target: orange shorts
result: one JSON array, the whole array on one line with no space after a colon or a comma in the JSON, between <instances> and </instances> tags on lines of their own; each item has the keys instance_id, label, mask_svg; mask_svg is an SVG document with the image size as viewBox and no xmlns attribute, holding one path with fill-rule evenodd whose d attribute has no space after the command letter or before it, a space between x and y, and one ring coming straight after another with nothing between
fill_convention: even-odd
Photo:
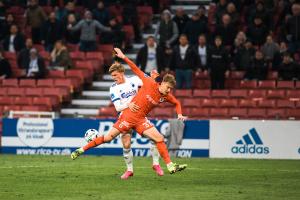
<instances>
[{"instance_id":1,"label":"orange shorts","mask_svg":"<svg viewBox=\"0 0 300 200\"><path fill-rule=\"evenodd\" d=\"M113 126L113 127L117 129L122 133L127 133L132 129L136 130L137 133L141 135L142 135L144 131L153 127L153 125L146 117L144 118L138 118L133 121L135 122L129 122L124 118L126 117L121 116L120 117L117 121ZM130 121L132 121L131 119Z\"/></svg>"}]
</instances>

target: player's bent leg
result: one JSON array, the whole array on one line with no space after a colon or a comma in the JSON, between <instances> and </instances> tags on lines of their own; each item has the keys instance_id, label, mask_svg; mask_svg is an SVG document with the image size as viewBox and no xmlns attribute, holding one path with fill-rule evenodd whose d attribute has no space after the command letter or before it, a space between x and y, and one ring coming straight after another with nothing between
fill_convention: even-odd
<instances>
[{"instance_id":1,"label":"player's bent leg","mask_svg":"<svg viewBox=\"0 0 300 200\"><path fill-rule=\"evenodd\" d=\"M153 141L149 142L151 143L150 149L153 160L153 164L152 167L154 171L155 171L157 175L162 176L164 175L164 173L159 163L159 156L160 158L158 150L154 142Z\"/></svg>"},{"instance_id":2,"label":"player's bent leg","mask_svg":"<svg viewBox=\"0 0 300 200\"><path fill-rule=\"evenodd\" d=\"M122 134L121 138L123 146L123 155L124 159L127 169L123 175L122 174L121 179L127 179L132 176L133 176L133 154L131 148L131 133L125 133L127 134Z\"/></svg>"},{"instance_id":3,"label":"player's bent leg","mask_svg":"<svg viewBox=\"0 0 300 200\"><path fill-rule=\"evenodd\" d=\"M151 139L156 142L157 148L160 154L167 166L169 173L172 174L176 172L184 170L187 166L186 164L181 165L175 164L177 163L172 163L166 145L163 140L164 139L163 137L154 126L144 131L143 134Z\"/></svg>"},{"instance_id":4,"label":"player's bent leg","mask_svg":"<svg viewBox=\"0 0 300 200\"><path fill-rule=\"evenodd\" d=\"M109 132L107 135L98 137L93 140L86 145L80 148L75 150L75 151L71 153L71 157L73 160L75 159L86 151L90 149L100 145L106 142L110 142L113 139L120 134L120 131L117 129L113 127Z\"/></svg>"}]
</instances>

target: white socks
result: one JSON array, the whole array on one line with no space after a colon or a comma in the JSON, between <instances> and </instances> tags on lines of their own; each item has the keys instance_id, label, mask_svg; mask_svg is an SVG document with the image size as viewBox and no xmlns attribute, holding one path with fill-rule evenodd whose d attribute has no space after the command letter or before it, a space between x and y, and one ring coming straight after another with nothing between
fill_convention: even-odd
<instances>
[{"instance_id":1,"label":"white socks","mask_svg":"<svg viewBox=\"0 0 300 200\"><path fill-rule=\"evenodd\" d=\"M132 148L127 149L123 148L123 154L124 160L126 164L127 167L127 171L129 171L133 172L133 153L131 149Z\"/></svg>"},{"instance_id":2,"label":"white socks","mask_svg":"<svg viewBox=\"0 0 300 200\"><path fill-rule=\"evenodd\" d=\"M159 165L159 160L160 156L158 150L156 146L152 141L151 144L150 149L153 160L153 165Z\"/></svg>"}]
</instances>

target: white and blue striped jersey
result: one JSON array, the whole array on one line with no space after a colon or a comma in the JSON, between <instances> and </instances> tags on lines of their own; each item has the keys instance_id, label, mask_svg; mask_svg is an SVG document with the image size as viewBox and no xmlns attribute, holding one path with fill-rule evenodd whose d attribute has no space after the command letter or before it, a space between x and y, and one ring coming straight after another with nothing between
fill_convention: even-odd
<instances>
[{"instance_id":1,"label":"white and blue striped jersey","mask_svg":"<svg viewBox=\"0 0 300 200\"><path fill-rule=\"evenodd\" d=\"M114 83L110 88L110 94L111 100L113 103L117 112L121 112L123 110L128 107L129 103L132 101L133 97L137 94L138 90L143 84L141 79L136 76L127 77L126 75L125 80L125 82L121 84L118 84Z\"/></svg>"}]
</instances>

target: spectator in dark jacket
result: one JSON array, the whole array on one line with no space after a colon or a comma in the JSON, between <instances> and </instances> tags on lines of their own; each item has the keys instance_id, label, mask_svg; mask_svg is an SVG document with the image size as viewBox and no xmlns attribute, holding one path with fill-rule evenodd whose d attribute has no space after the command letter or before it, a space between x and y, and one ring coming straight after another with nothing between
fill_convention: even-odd
<instances>
[{"instance_id":1,"label":"spectator in dark jacket","mask_svg":"<svg viewBox=\"0 0 300 200\"><path fill-rule=\"evenodd\" d=\"M222 17L222 24L217 26L215 34L220 36L222 37L223 45L228 46L232 46L234 42L235 37L237 34L237 30L235 25L231 23L231 18L228 14L224 14Z\"/></svg>"},{"instance_id":2,"label":"spectator in dark jacket","mask_svg":"<svg viewBox=\"0 0 300 200\"><path fill-rule=\"evenodd\" d=\"M295 52L300 49L300 4L298 3L296 3L292 5L292 10L293 16L289 18L287 22L286 27L287 38L289 42L289 47L290 51L294 53Z\"/></svg>"},{"instance_id":3,"label":"spectator in dark jacket","mask_svg":"<svg viewBox=\"0 0 300 200\"><path fill-rule=\"evenodd\" d=\"M14 16L12 14L8 14L6 17L5 22L4 20L1 24L0 22L0 41L4 39L8 34L9 36L10 30L11 25L15 24Z\"/></svg>"},{"instance_id":4,"label":"spectator in dark jacket","mask_svg":"<svg viewBox=\"0 0 300 200\"><path fill-rule=\"evenodd\" d=\"M153 70L157 70L159 73L163 70L164 70L165 65L164 67L163 61L164 57L163 56L163 52L162 48L157 45L153 36L149 36L147 39L145 46L140 49L137 55L137 58L136 63L141 69L143 71L147 73L149 73Z\"/></svg>"},{"instance_id":5,"label":"spectator in dark jacket","mask_svg":"<svg viewBox=\"0 0 300 200\"><path fill-rule=\"evenodd\" d=\"M292 80L296 78L297 76L297 64L294 62L289 53L285 53L283 57L283 60L281 64L279 65L278 70L278 75L280 80Z\"/></svg>"},{"instance_id":6,"label":"spectator in dark jacket","mask_svg":"<svg viewBox=\"0 0 300 200\"><path fill-rule=\"evenodd\" d=\"M273 70L277 70L279 65L283 62L283 58L285 53L289 53L287 43L283 41L284 42L280 42L279 49L279 50L274 56L274 62L272 68Z\"/></svg>"},{"instance_id":7,"label":"spectator in dark jacket","mask_svg":"<svg viewBox=\"0 0 300 200\"><path fill-rule=\"evenodd\" d=\"M30 51L33 47L33 43L31 38L27 38L26 41L25 48L22 49L19 53L17 58L18 66L21 69L25 69L29 61L30 55Z\"/></svg>"},{"instance_id":8,"label":"spectator in dark jacket","mask_svg":"<svg viewBox=\"0 0 300 200\"><path fill-rule=\"evenodd\" d=\"M109 25L110 15L107 9L105 8L104 3L103 1L99 1L97 5L97 8L96 8L92 11L94 19L98 21L100 23L106 26L108 26Z\"/></svg>"},{"instance_id":9,"label":"spectator in dark jacket","mask_svg":"<svg viewBox=\"0 0 300 200\"><path fill-rule=\"evenodd\" d=\"M159 45L162 47L168 47L174 44L178 36L178 29L177 24L173 21L171 19L171 15L170 11L166 10L164 10L161 17L162 17L162 19L159 23L157 28L155 32L155 38L158 38L158 34L159 36Z\"/></svg>"},{"instance_id":10,"label":"spectator in dark jacket","mask_svg":"<svg viewBox=\"0 0 300 200\"><path fill-rule=\"evenodd\" d=\"M215 44L211 49L209 53L208 59L209 67L211 82L211 89L224 89L225 87L225 73L227 72L228 68L228 54L226 50L222 45L222 38L218 35L215 39Z\"/></svg>"},{"instance_id":11,"label":"spectator in dark jacket","mask_svg":"<svg viewBox=\"0 0 300 200\"><path fill-rule=\"evenodd\" d=\"M68 26L75 26L77 23L76 18L74 14L69 14L67 18L67 22L63 24L63 36L66 42L72 44L78 44L80 40L80 31L70 31L68 30Z\"/></svg>"},{"instance_id":12,"label":"spectator in dark jacket","mask_svg":"<svg viewBox=\"0 0 300 200\"><path fill-rule=\"evenodd\" d=\"M20 32L19 34L18 27L16 25L12 25L10 28L10 34L4 39L3 44L5 51L15 52L19 52L23 47L24 49L24 37Z\"/></svg>"},{"instance_id":13,"label":"spectator in dark jacket","mask_svg":"<svg viewBox=\"0 0 300 200\"><path fill-rule=\"evenodd\" d=\"M180 36L183 32L185 28L187 23L190 19L182 7L179 7L176 11L175 18L174 16L173 20L177 25L179 34Z\"/></svg>"},{"instance_id":14,"label":"spectator in dark jacket","mask_svg":"<svg viewBox=\"0 0 300 200\"><path fill-rule=\"evenodd\" d=\"M72 62L70 58L69 53L66 47L61 40L57 40L59 41L56 41L53 51L51 53L51 61L50 66L55 68L64 69L64 70L68 69L72 67Z\"/></svg>"},{"instance_id":15,"label":"spectator in dark jacket","mask_svg":"<svg viewBox=\"0 0 300 200\"><path fill-rule=\"evenodd\" d=\"M62 25L60 21L56 19L55 12L51 12L47 21L43 24L42 31L42 42L44 45L46 50L48 51L52 51L54 43L62 37Z\"/></svg>"},{"instance_id":16,"label":"spectator in dark jacket","mask_svg":"<svg viewBox=\"0 0 300 200\"><path fill-rule=\"evenodd\" d=\"M10 63L9 64L8 60L3 57L2 52L0 52L0 80L8 78L10 78L12 73Z\"/></svg>"},{"instance_id":17,"label":"spectator in dark jacket","mask_svg":"<svg viewBox=\"0 0 300 200\"><path fill-rule=\"evenodd\" d=\"M258 16L262 19L263 25L264 23L269 30L271 27L271 16L269 11L265 8L264 3L263 1L260 1L256 3L255 8L254 6L251 10L250 8L249 15L247 17L248 23L252 23L255 17Z\"/></svg>"},{"instance_id":18,"label":"spectator in dark jacket","mask_svg":"<svg viewBox=\"0 0 300 200\"><path fill-rule=\"evenodd\" d=\"M263 45L261 49L265 57L265 59L269 64L273 65L274 61L274 57L279 51L279 46L275 41L274 43L272 35L268 35L270 36L267 36L265 44Z\"/></svg>"},{"instance_id":19,"label":"spectator in dark jacket","mask_svg":"<svg viewBox=\"0 0 300 200\"><path fill-rule=\"evenodd\" d=\"M125 47L125 33L122 29L122 25L118 21L116 18L112 18L109 22L109 26L111 30L110 32L102 32L101 35L101 43L106 44L112 44L116 47L118 47L124 49Z\"/></svg>"},{"instance_id":20,"label":"spectator in dark jacket","mask_svg":"<svg viewBox=\"0 0 300 200\"><path fill-rule=\"evenodd\" d=\"M267 78L268 68L267 62L264 60L264 56L262 52L263 51L257 50L255 53L255 57L253 61L251 66L246 69L245 78L247 80L264 80Z\"/></svg>"},{"instance_id":21,"label":"spectator in dark jacket","mask_svg":"<svg viewBox=\"0 0 300 200\"><path fill-rule=\"evenodd\" d=\"M170 68L175 70L176 76L176 88L181 89L183 88L190 89L192 85L192 78L193 72L196 68L197 62L197 56L192 46L188 44L188 39L186 35L181 35L179 39L179 45L176 46L173 51L171 63L170 62L171 66Z\"/></svg>"},{"instance_id":22,"label":"spectator in dark jacket","mask_svg":"<svg viewBox=\"0 0 300 200\"><path fill-rule=\"evenodd\" d=\"M37 79L44 78L46 74L45 62L44 62L43 58L39 57L38 54L37 50L34 48L33 47L30 51L30 56L29 61L26 66L26 73L25 77L28 78L33 78Z\"/></svg>"},{"instance_id":23,"label":"spectator in dark jacket","mask_svg":"<svg viewBox=\"0 0 300 200\"><path fill-rule=\"evenodd\" d=\"M249 26L247 31L247 35L250 40L251 40L254 45L258 45L261 46L265 41L265 39L268 34L268 30L267 28L260 17L258 16L256 16L254 20L254 24Z\"/></svg>"},{"instance_id":24,"label":"spectator in dark jacket","mask_svg":"<svg viewBox=\"0 0 300 200\"><path fill-rule=\"evenodd\" d=\"M243 46L244 47L239 48L236 53L234 58L234 62L237 70L244 70L250 67L252 64L254 58L255 52L255 50L252 45L251 41L247 41Z\"/></svg>"},{"instance_id":25,"label":"spectator in dark jacket","mask_svg":"<svg viewBox=\"0 0 300 200\"><path fill-rule=\"evenodd\" d=\"M221 19L224 13L226 13L227 3L228 3L227 0L219 0L219 3L218 1L217 6L215 14L216 23L219 24L221 24Z\"/></svg>"},{"instance_id":26,"label":"spectator in dark jacket","mask_svg":"<svg viewBox=\"0 0 300 200\"><path fill-rule=\"evenodd\" d=\"M231 17L231 22L234 26L238 26L239 24L240 18L238 17L240 17L238 12L237 12L235 4L231 2L231 3L228 4L226 9L226 13Z\"/></svg>"},{"instance_id":27,"label":"spectator in dark jacket","mask_svg":"<svg viewBox=\"0 0 300 200\"><path fill-rule=\"evenodd\" d=\"M187 23L184 32L188 37L189 41L191 45L196 44L197 44L199 35L204 34L206 34L208 29L207 28L208 20L206 16L204 14L200 16L199 13L200 12L195 12L192 17L192 19L188 22Z\"/></svg>"}]
</instances>

